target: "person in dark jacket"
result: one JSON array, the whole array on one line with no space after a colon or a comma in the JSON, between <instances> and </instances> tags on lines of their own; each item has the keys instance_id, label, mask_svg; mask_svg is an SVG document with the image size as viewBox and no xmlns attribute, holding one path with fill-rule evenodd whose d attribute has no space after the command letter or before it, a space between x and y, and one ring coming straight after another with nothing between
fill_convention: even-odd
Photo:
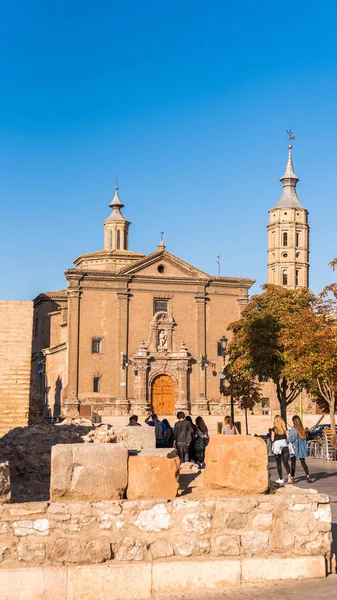
<instances>
[{"instance_id":1,"label":"person in dark jacket","mask_svg":"<svg viewBox=\"0 0 337 600\"><path fill-rule=\"evenodd\" d=\"M162 420L162 424L167 428L164 432L164 447L169 448L173 448L174 432L167 419L166 418Z\"/></svg>"},{"instance_id":2,"label":"person in dark jacket","mask_svg":"<svg viewBox=\"0 0 337 600\"><path fill-rule=\"evenodd\" d=\"M189 445L189 450L188 448L189 456L189 461L198 462L196 461L195 448L195 443L197 436L197 429L195 424L193 423L192 418L189 414L187 417L186 415L186 421L187 421L191 424L193 431L192 439Z\"/></svg>"},{"instance_id":3,"label":"person in dark jacket","mask_svg":"<svg viewBox=\"0 0 337 600\"><path fill-rule=\"evenodd\" d=\"M200 468L204 468L205 447L209 444L209 438L208 429L202 417L198 416L196 419L196 434L197 436L194 444L196 461Z\"/></svg>"},{"instance_id":4,"label":"person in dark jacket","mask_svg":"<svg viewBox=\"0 0 337 600\"><path fill-rule=\"evenodd\" d=\"M174 446L178 453L181 463L188 462L189 460L189 456L188 449L193 437L193 428L190 422L185 420L185 413L181 411L177 412L177 418L179 420L175 423L174 430Z\"/></svg>"}]
</instances>

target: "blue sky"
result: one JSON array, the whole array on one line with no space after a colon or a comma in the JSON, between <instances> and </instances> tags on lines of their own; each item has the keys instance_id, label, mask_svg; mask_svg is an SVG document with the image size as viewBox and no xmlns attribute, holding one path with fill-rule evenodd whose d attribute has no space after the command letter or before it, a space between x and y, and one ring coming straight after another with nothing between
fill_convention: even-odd
<instances>
[{"instance_id":1,"label":"blue sky","mask_svg":"<svg viewBox=\"0 0 337 600\"><path fill-rule=\"evenodd\" d=\"M126 217L131 220L130 249L148 254L156 249L162 229L168 250L207 272L216 274L216 254L221 253L221 275L256 278L255 293L266 280L267 213L281 194L279 178L283 173L287 157L286 128L294 130L296 137L293 154L295 170L300 179L297 195L310 213L311 237L311 288L317 292L335 277L327 263L336 256L337 56L337 4L333 1L263 1L193 0L107 2L22 0L3 4L0 28L0 190L1 196L0 299L31 299L40 292L65 288L64 271L79 254L103 249L102 221L108 216L117 173Z\"/></svg>"}]
</instances>

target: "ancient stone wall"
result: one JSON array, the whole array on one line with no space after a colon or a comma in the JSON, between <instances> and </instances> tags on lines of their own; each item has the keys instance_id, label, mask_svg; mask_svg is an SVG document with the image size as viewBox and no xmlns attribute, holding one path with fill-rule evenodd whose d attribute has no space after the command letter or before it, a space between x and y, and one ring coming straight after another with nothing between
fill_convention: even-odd
<instances>
[{"instance_id":1,"label":"ancient stone wall","mask_svg":"<svg viewBox=\"0 0 337 600\"><path fill-rule=\"evenodd\" d=\"M33 302L13 301L0 301L0 404L1 408L0 415L0 436L4 434L11 428L28 425L30 388L33 318Z\"/></svg>"},{"instance_id":2,"label":"ancient stone wall","mask_svg":"<svg viewBox=\"0 0 337 600\"><path fill-rule=\"evenodd\" d=\"M102 563L108 561L153 561L166 558L178 560L202 557L206 560L225 558L242 560L246 558L301 557L312 556L329 557L331 542L331 514L328 496L310 490L306 492L294 487L291 492L283 489L275 494L240 498L211 497L188 499L183 497L172 500L158 499L136 501L122 500L91 503L45 502L0 505L0 568L28 567Z\"/></svg>"}]
</instances>

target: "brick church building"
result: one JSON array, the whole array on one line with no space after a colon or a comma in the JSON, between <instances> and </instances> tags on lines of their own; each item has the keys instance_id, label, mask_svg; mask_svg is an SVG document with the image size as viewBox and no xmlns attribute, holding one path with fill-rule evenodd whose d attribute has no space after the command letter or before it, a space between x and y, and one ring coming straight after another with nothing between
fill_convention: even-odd
<instances>
[{"instance_id":1,"label":"brick church building","mask_svg":"<svg viewBox=\"0 0 337 600\"><path fill-rule=\"evenodd\" d=\"M147 256L129 250L128 242L130 222L122 214L123 205L117 188L110 206L111 214L104 222L104 250L79 256L74 262L75 267L66 271L67 289L50 293L42 293L31 303L0 302L0 321L4 323L2 347L6 348L15 339L15 352L4 353L3 361L8 360L0 377L0 394L4 408L3 430L15 412L17 424L26 423L32 406L52 416L90 415L94 412L101 415L146 414L153 410L159 414L172 414L180 408L195 414L223 414L226 408L220 389L220 376L224 363L221 341L230 323L238 319L249 298L249 290L254 281L250 279L209 275L170 253L161 240L155 251ZM281 177L282 195L269 212L268 237L268 282L291 288L309 286L309 235L308 212L299 201L296 190L298 179L294 171L290 145L285 174ZM277 412L279 407L272 381L263 384L263 402L254 412ZM314 407L309 398L302 398L304 411L312 412ZM17 323L22 312L26 333ZM298 400L290 406L290 410L298 411ZM27 333L33 320L32 333ZM29 357L33 358L28 372Z\"/></svg>"},{"instance_id":2,"label":"brick church building","mask_svg":"<svg viewBox=\"0 0 337 600\"><path fill-rule=\"evenodd\" d=\"M242 308L248 303L248 292L254 281L250 279L209 275L170 253L161 240L155 252L145 256L128 249L129 222L122 213L123 204L117 187L111 205L111 214L104 222L104 250L82 255L74 261L75 267L65 272L68 285L67 290L39 295L34 302L33 360L32 376L35 393L46 399L51 415L67 415L90 414L91 410L101 415L146 414L152 410L160 414L171 414L181 409L197 414L215 413L221 411L220 374L224 365L224 358L220 343L229 323L239 318Z\"/></svg>"}]
</instances>

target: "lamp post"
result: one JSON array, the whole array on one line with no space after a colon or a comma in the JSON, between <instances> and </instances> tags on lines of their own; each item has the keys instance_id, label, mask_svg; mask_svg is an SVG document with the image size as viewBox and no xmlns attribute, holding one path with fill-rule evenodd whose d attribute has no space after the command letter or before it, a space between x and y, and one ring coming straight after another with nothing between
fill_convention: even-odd
<instances>
[{"instance_id":1,"label":"lamp post","mask_svg":"<svg viewBox=\"0 0 337 600\"><path fill-rule=\"evenodd\" d=\"M223 335L220 341L220 345L222 352L224 360L224 365L225 367L226 353L228 341L227 337ZM234 425L234 404L233 397L231 394L230 399L230 407L231 419Z\"/></svg>"}]
</instances>

